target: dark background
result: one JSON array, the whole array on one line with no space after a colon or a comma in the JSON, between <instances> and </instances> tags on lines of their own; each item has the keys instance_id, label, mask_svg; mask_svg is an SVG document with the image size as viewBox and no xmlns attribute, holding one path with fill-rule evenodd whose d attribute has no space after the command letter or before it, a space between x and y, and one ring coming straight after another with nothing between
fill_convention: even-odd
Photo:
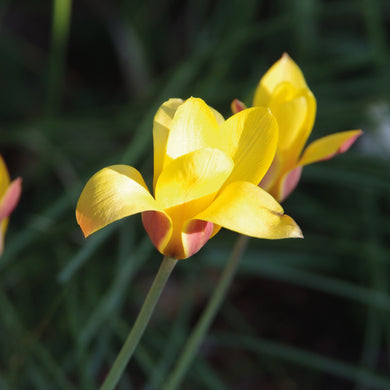
<instances>
[{"instance_id":1,"label":"dark background","mask_svg":"<svg viewBox=\"0 0 390 390\"><path fill-rule=\"evenodd\" d=\"M390 307L389 285L390 193L389 157L390 145L390 2L383 0L262 0L187 0L87 1L55 0L60 11L54 19L52 1L2 1L0 8L0 151L7 163L12 178L23 177L23 196L11 219L0 264L0 389L96 389L106 374L130 328L161 261L161 256L152 246L142 228L139 215L111 225L84 241L73 212L81 189L91 175L111 163L125 163L138 168L149 181L152 176L152 118L160 103L171 97L201 97L227 117L231 100L238 97L250 105L256 84L267 69L286 51L299 64L319 104L312 140L337 131L362 128L365 134L349 152L327 162L305 167L299 187L283 205L304 231L305 240L266 241L252 239L223 307L180 389L344 390L389 389ZM170 372L191 329L208 300L236 239L236 234L222 230L198 255L178 263L149 327L118 389L159 389L164 377ZM72 6L71 16L67 19L66 7Z\"/></svg>"}]
</instances>

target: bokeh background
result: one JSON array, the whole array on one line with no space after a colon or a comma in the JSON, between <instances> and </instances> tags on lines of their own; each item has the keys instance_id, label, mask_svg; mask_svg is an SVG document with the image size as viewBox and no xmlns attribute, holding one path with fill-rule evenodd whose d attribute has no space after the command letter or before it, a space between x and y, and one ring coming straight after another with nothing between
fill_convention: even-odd
<instances>
[{"instance_id":1,"label":"bokeh background","mask_svg":"<svg viewBox=\"0 0 390 390\"><path fill-rule=\"evenodd\" d=\"M201 97L227 117L231 100L238 97L250 105L256 84L264 72L286 51L300 65L317 100L318 112L312 139L338 131L363 128L364 134L348 153L326 162L305 168L299 188L284 204L285 211L301 225L305 240L269 241L252 239L222 308L180 389L345 390L390 389L390 315L389 275L390 245L390 105L390 2L386 0L218 0L76 0L2 0L0 10L0 151L7 163L12 177L23 177L23 196L10 222L5 251L0 260L0 389L13 389L96 389L106 374L130 328L162 259L144 233L139 215L107 227L85 241L73 215L77 199L86 180L99 169L113 163L126 163L137 168L150 180L152 176L152 118L160 103L171 97ZM237 236L223 230L194 257L177 265L151 323L118 389L160 389L191 329L208 301Z\"/></svg>"}]
</instances>

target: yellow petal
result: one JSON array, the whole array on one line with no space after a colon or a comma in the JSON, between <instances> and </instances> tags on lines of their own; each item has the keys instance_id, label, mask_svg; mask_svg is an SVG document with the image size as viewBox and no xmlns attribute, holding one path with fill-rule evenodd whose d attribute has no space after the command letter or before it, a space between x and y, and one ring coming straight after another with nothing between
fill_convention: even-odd
<instances>
[{"instance_id":1,"label":"yellow petal","mask_svg":"<svg viewBox=\"0 0 390 390\"><path fill-rule=\"evenodd\" d=\"M250 236L259 238L276 239L295 237L302 237L301 231L292 218L283 214L283 210L279 203L269 194L256 185L246 182L234 182L224 188L211 205L205 210L193 218L211 222L233 231Z\"/></svg>"},{"instance_id":2,"label":"yellow petal","mask_svg":"<svg viewBox=\"0 0 390 390\"><path fill-rule=\"evenodd\" d=\"M167 143L167 149L164 164L164 168L172 160L193 151L207 147L218 148L220 144L225 141L220 136L219 126L215 114L203 100L198 98L188 98L177 110L172 123Z\"/></svg>"},{"instance_id":3,"label":"yellow petal","mask_svg":"<svg viewBox=\"0 0 390 390\"><path fill-rule=\"evenodd\" d=\"M289 82L298 90L308 88L302 72L295 62L289 57L287 53L284 53L281 58L267 71L260 81L255 92L253 103L253 106L268 106L274 90L280 82Z\"/></svg>"},{"instance_id":4,"label":"yellow petal","mask_svg":"<svg viewBox=\"0 0 390 390\"><path fill-rule=\"evenodd\" d=\"M363 132L360 130L351 130L330 135L326 136L311 143L305 150L298 164L302 166L310 164L318 161L327 160L333 157L338 154L343 153L349 149L349 148Z\"/></svg>"},{"instance_id":5,"label":"yellow petal","mask_svg":"<svg viewBox=\"0 0 390 390\"><path fill-rule=\"evenodd\" d=\"M229 156L217 149L205 148L189 153L174 160L163 170L156 184L156 198L162 208L166 209L211 194L215 194L220 188L229 176L233 169L233 162Z\"/></svg>"},{"instance_id":6,"label":"yellow petal","mask_svg":"<svg viewBox=\"0 0 390 390\"><path fill-rule=\"evenodd\" d=\"M10 179L8 171L5 163L3 159L0 154L0 200L5 193L10 183Z\"/></svg>"},{"instance_id":7,"label":"yellow petal","mask_svg":"<svg viewBox=\"0 0 390 390\"><path fill-rule=\"evenodd\" d=\"M156 113L154 118L153 127L154 160L154 179L153 186L154 188L158 177L162 170L164 158L166 151L166 146L173 118L175 114L178 107L183 103L183 99L172 98L162 104Z\"/></svg>"},{"instance_id":8,"label":"yellow petal","mask_svg":"<svg viewBox=\"0 0 390 390\"><path fill-rule=\"evenodd\" d=\"M154 210L161 211L158 204L149 192L141 175L137 170L129 166L123 165L115 165L103 169L98 172L88 181L81 194L76 209L76 218L85 236L87 236L113 222L128 216L141 212L149 210Z\"/></svg>"},{"instance_id":9,"label":"yellow petal","mask_svg":"<svg viewBox=\"0 0 390 390\"><path fill-rule=\"evenodd\" d=\"M237 180L247 181L258 184L267 171L274 157L277 145L278 137L278 132L277 123L275 119L268 109L257 107L247 109L239 112L228 119L221 127L222 137L227 141L226 153L232 157L235 166L231 176L229 177L228 182L239 181Z\"/></svg>"},{"instance_id":10,"label":"yellow petal","mask_svg":"<svg viewBox=\"0 0 390 390\"><path fill-rule=\"evenodd\" d=\"M276 87L269 104L269 108L277 120L279 128L279 148L285 154L290 153L296 162L312 130L314 122L316 110L316 102L312 93L307 89L298 90L290 83L283 82Z\"/></svg>"},{"instance_id":11,"label":"yellow petal","mask_svg":"<svg viewBox=\"0 0 390 390\"><path fill-rule=\"evenodd\" d=\"M209 106L209 107L211 110L213 114L214 115L218 125L221 125L225 120L223 116L215 109L213 107Z\"/></svg>"}]
</instances>

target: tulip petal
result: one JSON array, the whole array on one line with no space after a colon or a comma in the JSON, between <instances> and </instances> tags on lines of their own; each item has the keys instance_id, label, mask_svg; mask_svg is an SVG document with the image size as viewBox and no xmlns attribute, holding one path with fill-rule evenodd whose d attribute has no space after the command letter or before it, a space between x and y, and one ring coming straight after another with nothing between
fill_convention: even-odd
<instances>
[{"instance_id":1,"label":"tulip petal","mask_svg":"<svg viewBox=\"0 0 390 390\"><path fill-rule=\"evenodd\" d=\"M22 178L18 178L12 181L5 193L0 202L0 221L1 221L9 216L15 208L19 200L21 194L22 184Z\"/></svg>"},{"instance_id":2,"label":"tulip petal","mask_svg":"<svg viewBox=\"0 0 390 390\"><path fill-rule=\"evenodd\" d=\"M267 108L260 107L256 107L241 111L229 118L221 127L222 136L227 142L226 150L227 154L231 156L234 162L234 169L227 182L231 182L239 180L247 181L258 184L265 174L270 166L274 157L278 140L278 129L276 120Z\"/></svg>"},{"instance_id":3,"label":"tulip petal","mask_svg":"<svg viewBox=\"0 0 390 390\"><path fill-rule=\"evenodd\" d=\"M297 160L311 132L314 122L316 110L316 102L312 93L307 89L298 90L290 83L283 82L276 87L269 106L270 110L277 120L279 128L279 147L283 152L283 154L291 154L291 159Z\"/></svg>"},{"instance_id":4,"label":"tulip petal","mask_svg":"<svg viewBox=\"0 0 390 390\"><path fill-rule=\"evenodd\" d=\"M182 242L184 253L184 257L182 258L187 258L198 252L201 248L205 245L212 235L214 230L214 224L210 222L202 220L190 220L184 227L182 235Z\"/></svg>"},{"instance_id":5,"label":"tulip petal","mask_svg":"<svg viewBox=\"0 0 390 390\"><path fill-rule=\"evenodd\" d=\"M202 99L196 98L190 98L179 106L173 119L167 143L166 155L164 162L164 167L168 165L172 160L193 151L207 147L218 148L223 140L220 136L220 132L218 122L213 111Z\"/></svg>"},{"instance_id":6,"label":"tulip petal","mask_svg":"<svg viewBox=\"0 0 390 390\"><path fill-rule=\"evenodd\" d=\"M150 210L162 211L158 204L149 192L145 183L140 173L132 167L124 165L115 165L103 169L98 172L88 181L81 194L76 209L76 218L83 232L86 237L96 231L113 222L134 214Z\"/></svg>"},{"instance_id":7,"label":"tulip petal","mask_svg":"<svg viewBox=\"0 0 390 390\"><path fill-rule=\"evenodd\" d=\"M174 160L163 170L156 184L156 198L163 209L167 209L176 205L183 204L204 196L216 193L221 187L229 176L233 169L234 165L230 157L218 149L205 148L189 153Z\"/></svg>"},{"instance_id":8,"label":"tulip petal","mask_svg":"<svg viewBox=\"0 0 390 390\"><path fill-rule=\"evenodd\" d=\"M213 114L214 115L218 125L221 125L225 120L223 116L215 109L213 107L209 106L209 107L211 110Z\"/></svg>"},{"instance_id":9,"label":"tulip petal","mask_svg":"<svg viewBox=\"0 0 390 390\"><path fill-rule=\"evenodd\" d=\"M233 114L235 114L247 108L245 104L239 100L238 99L234 99L231 104L231 110Z\"/></svg>"},{"instance_id":10,"label":"tulip petal","mask_svg":"<svg viewBox=\"0 0 390 390\"><path fill-rule=\"evenodd\" d=\"M183 100L178 98L171 98L160 106L154 117L153 128L154 159L154 188L158 177L162 170L163 166L164 157L166 152L166 146L173 118L176 112L178 107L183 103Z\"/></svg>"},{"instance_id":11,"label":"tulip petal","mask_svg":"<svg viewBox=\"0 0 390 390\"><path fill-rule=\"evenodd\" d=\"M250 236L259 238L276 239L295 237L302 237L301 231L293 219L288 216L283 214L283 209L277 201L268 193L259 187L251 183L245 182L234 182L224 188L211 205L193 218L211 222L233 231Z\"/></svg>"},{"instance_id":12,"label":"tulip petal","mask_svg":"<svg viewBox=\"0 0 390 390\"><path fill-rule=\"evenodd\" d=\"M326 136L311 143L305 150L298 164L302 166L310 164L315 162L322 161L330 159L336 155L347 151L350 147L363 132L360 130L350 130L352 131L347 131L333 134Z\"/></svg>"},{"instance_id":13,"label":"tulip petal","mask_svg":"<svg viewBox=\"0 0 390 390\"><path fill-rule=\"evenodd\" d=\"M166 253L166 248L172 235L173 226L171 218L164 212L160 211L146 211L142 213L142 221L145 229L151 240L153 244L159 251L161 253L165 255L170 255Z\"/></svg>"},{"instance_id":14,"label":"tulip petal","mask_svg":"<svg viewBox=\"0 0 390 390\"><path fill-rule=\"evenodd\" d=\"M279 185L277 189L277 193L275 197L279 202L283 202L294 190L297 186L299 182L301 176L302 170L302 166L298 166L285 174L279 181Z\"/></svg>"},{"instance_id":15,"label":"tulip petal","mask_svg":"<svg viewBox=\"0 0 390 390\"><path fill-rule=\"evenodd\" d=\"M269 106L269 103L274 90L280 82L289 82L299 90L308 88L302 72L296 63L291 59L287 53L284 53L281 58L267 71L260 81L256 89L253 102L253 106Z\"/></svg>"}]
</instances>

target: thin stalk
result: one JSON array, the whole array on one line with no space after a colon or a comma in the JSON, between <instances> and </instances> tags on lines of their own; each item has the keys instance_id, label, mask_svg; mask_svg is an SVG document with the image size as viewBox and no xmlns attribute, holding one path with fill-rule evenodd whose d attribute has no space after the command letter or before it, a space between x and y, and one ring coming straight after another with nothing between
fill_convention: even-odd
<instances>
[{"instance_id":1,"label":"thin stalk","mask_svg":"<svg viewBox=\"0 0 390 390\"><path fill-rule=\"evenodd\" d=\"M48 85L46 107L46 114L50 117L56 114L59 108L61 96L62 96L62 86L65 69L65 55L69 32L71 16L72 0L53 0L53 17L51 39L51 47L48 77Z\"/></svg>"},{"instance_id":2,"label":"thin stalk","mask_svg":"<svg viewBox=\"0 0 390 390\"><path fill-rule=\"evenodd\" d=\"M241 235L237 240L226 266L215 290L206 308L203 312L199 320L191 334L181 354L177 359L177 363L162 389L164 390L174 390L179 386L201 344L213 321L221 305L237 269L240 260L249 240L249 237Z\"/></svg>"},{"instance_id":3,"label":"thin stalk","mask_svg":"<svg viewBox=\"0 0 390 390\"><path fill-rule=\"evenodd\" d=\"M136 348L144 332L153 312L157 302L168 279L173 269L177 262L177 260L169 257L164 257L163 261L155 278L133 327L128 336L123 346L103 384L100 389L103 390L112 390L119 381L124 370Z\"/></svg>"}]
</instances>

